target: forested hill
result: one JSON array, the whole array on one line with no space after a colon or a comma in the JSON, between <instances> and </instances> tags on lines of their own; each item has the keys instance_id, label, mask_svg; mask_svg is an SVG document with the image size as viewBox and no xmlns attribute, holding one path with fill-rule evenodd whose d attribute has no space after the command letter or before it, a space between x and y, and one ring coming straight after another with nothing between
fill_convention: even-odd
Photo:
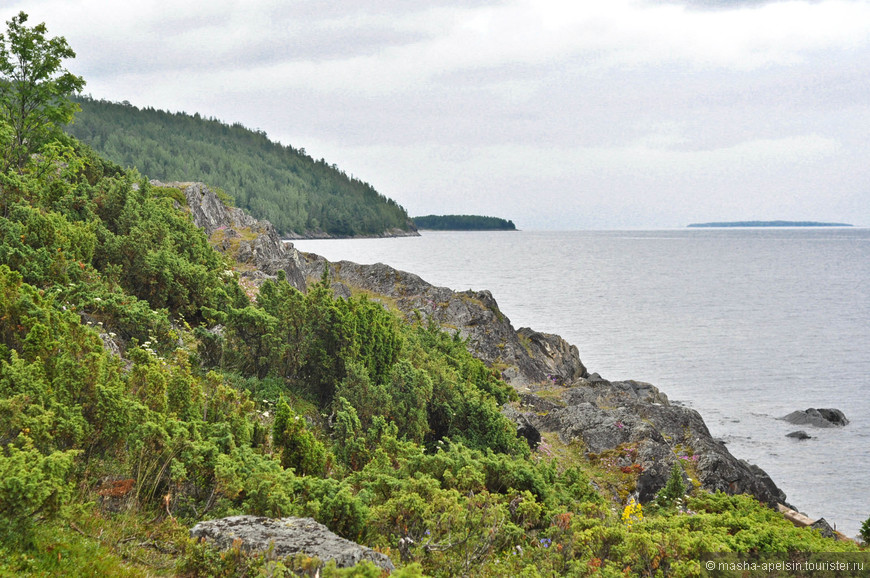
<instances>
[{"instance_id":1,"label":"forested hill","mask_svg":"<svg viewBox=\"0 0 870 578\"><path fill-rule=\"evenodd\" d=\"M516 230L515 224L511 221L495 217L474 215L429 215L413 218L414 223L419 229L442 230L456 230L473 231L496 230Z\"/></svg>"},{"instance_id":2,"label":"forested hill","mask_svg":"<svg viewBox=\"0 0 870 578\"><path fill-rule=\"evenodd\" d=\"M174 113L93 99L80 99L81 110L67 130L71 135L88 144L106 158L125 167L134 167L147 177L167 181L202 181L221 188L235 200L236 205L258 218L270 220L282 236L375 236L415 233L414 225L402 207L379 193L369 184L351 176L323 159L315 161L303 149L271 142L264 132L251 130L241 125L203 118L198 114Z\"/></svg>"}]
</instances>

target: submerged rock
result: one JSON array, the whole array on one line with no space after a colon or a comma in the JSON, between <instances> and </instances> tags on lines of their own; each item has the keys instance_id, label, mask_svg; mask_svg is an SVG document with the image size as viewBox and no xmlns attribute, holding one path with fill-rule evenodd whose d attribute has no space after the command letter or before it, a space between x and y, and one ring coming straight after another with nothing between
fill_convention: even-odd
<instances>
[{"instance_id":1,"label":"submerged rock","mask_svg":"<svg viewBox=\"0 0 870 578\"><path fill-rule=\"evenodd\" d=\"M352 567L365 559L388 571L395 570L392 561L385 555L340 537L330 531L323 525L310 518L295 518L291 517L277 519L248 515L242 515L200 522L190 530L191 537L211 542L220 549L230 548L237 542L244 551L267 551L272 545L272 553L279 558L299 554L317 558L325 563L334 560L338 567Z\"/></svg>"},{"instance_id":2,"label":"submerged rock","mask_svg":"<svg viewBox=\"0 0 870 578\"><path fill-rule=\"evenodd\" d=\"M800 440L810 439L813 437L803 430L799 430L786 434L786 437L793 438Z\"/></svg>"},{"instance_id":3,"label":"submerged rock","mask_svg":"<svg viewBox=\"0 0 870 578\"><path fill-rule=\"evenodd\" d=\"M841 410L830 408L809 408L804 411L795 411L781 418L790 423L797 425L810 425L821 428L842 427L848 424L849 420L845 416Z\"/></svg>"}]
</instances>

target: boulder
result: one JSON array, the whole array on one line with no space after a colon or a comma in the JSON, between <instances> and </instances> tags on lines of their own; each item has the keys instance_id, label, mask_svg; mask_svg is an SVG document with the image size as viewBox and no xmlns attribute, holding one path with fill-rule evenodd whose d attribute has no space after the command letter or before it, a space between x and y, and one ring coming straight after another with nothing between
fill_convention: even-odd
<instances>
[{"instance_id":1,"label":"boulder","mask_svg":"<svg viewBox=\"0 0 870 578\"><path fill-rule=\"evenodd\" d=\"M842 427L850 423L841 410L831 408L824 408L818 409L809 407L806 411L795 411L781 418L790 423L797 425L809 425L822 428Z\"/></svg>"},{"instance_id":2,"label":"boulder","mask_svg":"<svg viewBox=\"0 0 870 578\"><path fill-rule=\"evenodd\" d=\"M816 521L809 526L814 529L819 531L823 537L828 538L838 538L835 529L823 518L821 518Z\"/></svg>"},{"instance_id":3,"label":"boulder","mask_svg":"<svg viewBox=\"0 0 870 578\"><path fill-rule=\"evenodd\" d=\"M191 529L190 534L193 538L205 540L214 544L218 549L227 549L238 543L244 551L268 551L271 545L273 555L279 558L300 554L320 559L324 563L334 560L338 568L351 567L365 560L370 561L390 573L394 568L392 561L385 555L340 537L330 531L323 525L310 518L296 518L290 517L277 519L248 515L242 515L200 522Z\"/></svg>"},{"instance_id":4,"label":"boulder","mask_svg":"<svg viewBox=\"0 0 870 578\"><path fill-rule=\"evenodd\" d=\"M522 437L526 439L530 448L533 450L537 449L541 441L542 437L538 429L528 421L529 420L522 415L518 415L516 420L517 426L517 436Z\"/></svg>"},{"instance_id":5,"label":"boulder","mask_svg":"<svg viewBox=\"0 0 870 578\"><path fill-rule=\"evenodd\" d=\"M800 440L804 440L813 438L803 430L799 430L786 434L786 437L793 438Z\"/></svg>"}]
</instances>

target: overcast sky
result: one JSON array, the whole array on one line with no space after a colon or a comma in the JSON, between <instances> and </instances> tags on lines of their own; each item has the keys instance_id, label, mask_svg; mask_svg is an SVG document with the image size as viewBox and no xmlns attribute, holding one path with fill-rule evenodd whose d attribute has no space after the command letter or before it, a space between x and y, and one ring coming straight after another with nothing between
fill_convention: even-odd
<instances>
[{"instance_id":1,"label":"overcast sky","mask_svg":"<svg viewBox=\"0 0 870 578\"><path fill-rule=\"evenodd\" d=\"M30 25L45 21L50 35L64 36L78 55L66 66L87 81L85 91L94 97L214 117L265 131L272 139L301 148L368 182L416 216L431 213L477 213L511 218L522 229L669 228L702 221L764 219L843 221L870 227L870 2L851 0L790 1L662 0L507 0L500 2L446 0L300 1L274 0L26 0L6 0L0 14L5 22L22 9L30 15Z\"/></svg>"}]
</instances>

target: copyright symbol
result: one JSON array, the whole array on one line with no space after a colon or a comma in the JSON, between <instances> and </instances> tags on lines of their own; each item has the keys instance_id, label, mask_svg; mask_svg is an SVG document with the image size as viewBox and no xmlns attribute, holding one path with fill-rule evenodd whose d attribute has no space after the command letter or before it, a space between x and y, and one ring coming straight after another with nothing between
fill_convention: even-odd
<instances>
[{"instance_id":1,"label":"copyright symbol","mask_svg":"<svg viewBox=\"0 0 870 578\"><path fill-rule=\"evenodd\" d=\"M705 564L706 569L710 571L714 570L715 568L715 562L713 561L707 561Z\"/></svg>"}]
</instances>

